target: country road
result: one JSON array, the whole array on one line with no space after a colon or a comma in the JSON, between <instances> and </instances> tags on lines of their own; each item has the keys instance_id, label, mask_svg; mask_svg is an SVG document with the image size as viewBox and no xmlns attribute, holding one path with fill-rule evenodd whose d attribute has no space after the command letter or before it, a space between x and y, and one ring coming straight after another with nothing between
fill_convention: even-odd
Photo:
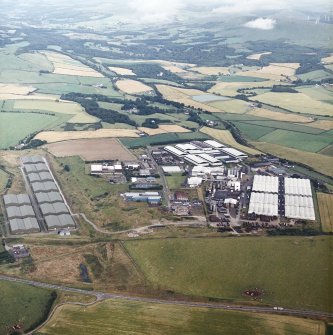
<instances>
[{"instance_id":1,"label":"country road","mask_svg":"<svg viewBox=\"0 0 333 335\"><path fill-rule=\"evenodd\" d=\"M168 300L155 298L139 297L123 294L117 294L98 291L91 291L69 287L61 285L56 285L25 279L1 275L0 276L0 280L19 283L48 289L63 291L86 295L95 296L98 302L107 299L122 300L152 303L171 305L177 305L189 307L199 307L203 308L216 309L262 313L278 314L304 317L317 318L325 317L328 318L333 318L333 313L321 312L319 311L291 309L285 308L281 310L274 309L273 307L264 307L241 305L229 305L221 303L216 303L194 302L182 300Z\"/></svg>"}]
</instances>

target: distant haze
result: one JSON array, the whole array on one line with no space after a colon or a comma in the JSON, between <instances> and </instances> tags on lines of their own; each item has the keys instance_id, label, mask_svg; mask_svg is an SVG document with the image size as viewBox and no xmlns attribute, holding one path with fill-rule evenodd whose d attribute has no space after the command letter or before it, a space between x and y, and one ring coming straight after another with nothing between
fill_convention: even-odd
<instances>
[{"instance_id":1,"label":"distant haze","mask_svg":"<svg viewBox=\"0 0 333 335\"><path fill-rule=\"evenodd\" d=\"M0 4L0 11L3 7L14 12L17 7L20 11L24 10L29 15L29 7L33 8L34 15L36 15L36 10L40 7L44 8L50 6L54 8L69 7L73 8L73 12L84 12L89 8L89 12L93 15L96 13L109 13L116 17L120 21L135 21L138 23L167 23L185 17L190 18L192 13L194 19L201 16L216 16L216 17L228 15L257 15L258 12L262 13L267 12L268 14L281 10L295 10L317 12L328 12L332 11L331 0L122 0L73 0L69 2L64 0L17 0L14 6L10 6L13 0L2 0ZM272 29L274 26L274 22L264 21L260 21L253 23L260 29ZM70 17L72 11L68 11Z\"/></svg>"}]
</instances>

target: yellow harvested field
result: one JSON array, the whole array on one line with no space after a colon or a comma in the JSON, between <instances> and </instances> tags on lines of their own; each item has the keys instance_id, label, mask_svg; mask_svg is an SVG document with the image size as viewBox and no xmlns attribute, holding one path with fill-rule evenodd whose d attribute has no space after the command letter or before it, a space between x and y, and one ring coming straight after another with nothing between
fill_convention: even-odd
<instances>
[{"instance_id":1,"label":"yellow harvested field","mask_svg":"<svg viewBox=\"0 0 333 335\"><path fill-rule=\"evenodd\" d=\"M332 64L333 62L333 54L329 56L321 59L321 63L326 64Z\"/></svg>"},{"instance_id":2,"label":"yellow harvested field","mask_svg":"<svg viewBox=\"0 0 333 335\"><path fill-rule=\"evenodd\" d=\"M329 130L333 129L333 120L318 120L312 123L311 122L311 127L313 127L325 130Z\"/></svg>"},{"instance_id":3,"label":"yellow harvested field","mask_svg":"<svg viewBox=\"0 0 333 335\"><path fill-rule=\"evenodd\" d=\"M248 114L273 120L282 121L286 121L296 123L308 123L313 122L313 119L311 118L296 114L288 113L277 112L262 108L255 108L246 114ZM312 127L313 123L311 123Z\"/></svg>"},{"instance_id":4,"label":"yellow harvested field","mask_svg":"<svg viewBox=\"0 0 333 335\"><path fill-rule=\"evenodd\" d=\"M151 136L166 133L184 133L189 132L191 131L187 129L182 127L183 126L175 125L162 124L158 126L160 127L159 128L153 129L154 128L140 127L138 128L140 131L145 133Z\"/></svg>"},{"instance_id":5,"label":"yellow harvested field","mask_svg":"<svg viewBox=\"0 0 333 335\"><path fill-rule=\"evenodd\" d=\"M93 116L88 114L83 108L83 107L78 104L74 102L62 100L37 100L32 99L28 100L16 100L14 103L14 109L21 110L38 110L55 113L70 114L74 116L66 122L73 123L96 123L99 119Z\"/></svg>"},{"instance_id":6,"label":"yellow harvested field","mask_svg":"<svg viewBox=\"0 0 333 335\"><path fill-rule=\"evenodd\" d=\"M325 232L332 233L333 231L333 194L319 193L317 193L317 197L320 215L322 230Z\"/></svg>"},{"instance_id":7,"label":"yellow harvested field","mask_svg":"<svg viewBox=\"0 0 333 335\"><path fill-rule=\"evenodd\" d=\"M130 69L119 67L108 67L110 71L114 72L119 75L135 76L136 74Z\"/></svg>"},{"instance_id":8,"label":"yellow harvested field","mask_svg":"<svg viewBox=\"0 0 333 335\"><path fill-rule=\"evenodd\" d=\"M149 86L144 84L138 81L127 79L123 79L125 80L119 80L116 82L116 86L122 91L129 94L138 94L148 92L154 90Z\"/></svg>"},{"instance_id":9,"label":"yellow harvested field","mask_svg":"<svg viewBox=\"0 0 333 335\"><path fill-rule=\"evenodd\" d=\"M99 129L95 131L47 131L45 131L40 133L35 136L35 139L38 139L46 141L49 143L71 140L80 139L106 138L130 137L139 137L137 130L131 129Z\"/></svg>"},{"instance_id":10,"label":"yellow harvested field","mask_svg":"<svg viewBox=\"0 0 333 335\"><path fill-rule=\"evenodd\" d=\"M251 76L255 77L264 78L277 81L285 79L286 76L292 78L290 79L294 79L296 69L301 65L298 63L271 63L270 65L262 67L261 69L254 71L253 70L247 71L242 72L243 75Z\"/></svg>"},{"instance_id":11,"label":"yellow harvested field","mask_svg":"<svg viewBox=\"0 0 333 335\"><path fill-rule=\"evenodd\" d=\"M307 152L275 144L263 142L251 142L255 147L264 152L272 154L278 157L286 159L292 161L301 163L307 165L311 167L315 170L325 175L333 176L333 158L331 157L315 153Z\"/></svg>"},{"instance_id":12,"label":"yellow harvested field","mask_svg":"<svg viewBox=\"0 0 333 335\"><path fill-rule=\"evenodd\" d=\"M220 82L213 86L208 92L213 93L219 94L232 97L237 95L239 94L238 89L246 89L262 87L272 87L272 86L277 84L277 82L272 80L266 80L268 81L260 82Z\"/></svg>"},{"instance_id":13,"label":"yellow harvested field","mask_svg":"<svg viewBox=\"0 0 333 335\"><path fill-rule=\"evenodd\" d=\"M264 52L262 53L258 53L247 56L246 58L252 60L260 60L260 58L264 55L268 55L273 53L271 52Z\"/></svg>"},{"instance_id":14,"label":"yellow harvested field","mask_svg":"<svg viewBox=\"0 0 333 335\"><path fill-rule=\"evenodd\" d=\"M163 67L164 69L173 73L184 73L188 72L184 69L178 66L174 65L170 64L172 65L162 65L162 69Z\"/></svg>"},{"instance_id":15,"label":"yellow harvested field","mask_svg":"<svg viewBox=\"0 0 333 335\"><path fill-rule=\"evenodd\" d=\"M199 72L200 74L207 75L225 75L230 74L229 69L228 67L193 67L192 66L191 71Z\"/></svg>"},{"instance_id":16,"label":"yellow harvested field","mask_svg":"<svg viewBox=\"0 0 333 335\"><path fill-rule=\"evenodd\" d=\"M186 89L178 88L167 85L155 85L158 90L163 96L166 99L181 103L185 104L183 105L191 106L195 108L200 108L207 111L212 112L221 112L220 110L216 108L200 102L196 101L192 99L192 96L197 95L203 95L207 93L196 89Z\"/></svg>"},{"instance_id":17,"label":"yellow harvested field","mask_svg":"<svg viewBox=\"0 0 333 335\"><path fill-rule=\"evenodd\" d=\"M234 148L238 149L249 154L255 155L256 154L261 154L261 152L257 150L240 144L236 141L232 135L229 130L223 130L206 127L201 127L200 132L204 133L214 138L224 144L229 145Z\"/></svg>"},{"instance_id":18,"label":"yellow harvested field","mask_svg":"<svg viewBox=\"0 0 333 335\"><path fill-rule=\"evenodd\" d=\"M232 113L239 114L243 114L247 112L250 108L250 104L242 100L236 99L229 99L231 100L226 100L210 102L208 104L211 106L220 110L220 112Z\"/></svg>"},{"instance_id":19,"label":"yellow harvested field","mask_svg":"<svg viewBox=\"0 0 333 335\"><path fill-rule=\"evenodd\" d=\"M13 84L6 84L0 83L0 96L4 94L25 95L27 95L37 90L33 87L32 86L28 86Z\"/></svg>"},{"instance_id":20,"label":"yellow harvested field","mask_svg":"<svg viewBox=\"0 0 333 335\"><path fill-rule=\"evenodd\" d=\"M23 95L19 94L3 93L0 92L0 100L50 100L54 101L60 98L58 96L54 96L41 94L37 94Z\"/></svg>"},{"instance_id":21,"label":"yellow harvested field","mask_svg":"<svg viewBox=\"0 0 333 335\"><path fill-rule=\"evenodd\" d=\"M65 157L79 155L84 161L109 160L115 160L117 159L123 161L132 161L136 160L135 156L125 147L121 144L119 140L115 138L103 138L99 139L88 139L65 141L54 143L47 145L47 150L57 157Z\"/></svg>"},{"instance_id":22,"label":"yellow harvested field","mask_svg":"<svg viewBox=\"0 0 333 335\"><path fill-rule=\"evenodd\" d=\"M100 78L105 76L93 69L77 61L66 55L61 54L55 52L45 51L41 53L46 56L51 63L52 63L54 68L53 73L58 74L78 76L83 76Z\"/></svg>"},{"instance_id":23,"label":"yellow harvested field","mask_svg":"<svg viewBox=\"0 0 333 335\"><path fill-rule=\"evenodd\" d=\"M279 93L275 92L268 92L256 96L249 99L255 100L275 106L278 106L290 111L304 113L320 115L326 115L333 116L333 110L332 105L321 101L316 100L303 93L287 93L283 92Z\"/></svg>"}]
</instances>

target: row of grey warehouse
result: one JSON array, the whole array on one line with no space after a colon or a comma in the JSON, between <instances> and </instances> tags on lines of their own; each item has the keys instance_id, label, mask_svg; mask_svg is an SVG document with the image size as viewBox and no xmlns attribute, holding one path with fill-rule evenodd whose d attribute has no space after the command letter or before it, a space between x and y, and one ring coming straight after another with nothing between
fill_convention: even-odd
<instances>
[{"instance_id":1,"label":"row of grey warehouse","mask_svg":"<svg viewBox=\"0 0 333 335\"><path fill-rule=\"evenodd\" d=\"M60 229L71 229L75 228L75 223L71 215L68 207L65 203L57 184L54 179L47 162L45 158L41 156L26 156L21 158L21 168L26 184L27 194L10 194L4 195L3 200L6 212L6 217L10 230L12 234L33 233L41 231L52 231Z\"/></svg>"}]
</instances>

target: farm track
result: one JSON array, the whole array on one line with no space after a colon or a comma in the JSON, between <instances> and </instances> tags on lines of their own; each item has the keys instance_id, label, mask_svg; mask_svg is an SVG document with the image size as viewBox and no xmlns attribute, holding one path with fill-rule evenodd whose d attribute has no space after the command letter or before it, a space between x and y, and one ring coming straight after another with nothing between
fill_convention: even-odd
<instances>
[{"instance_id":1,"label":"farm track","mask_svg":"<svg viewBox=\"0 0 333 335\"><path fill-rule=\"evenodd\" d=\"M162 304L169 305L176 305L190 307L206 308L236 311L242 311L258 313L264 313L285 315L315 318L333 318L333 313L324 312L309 310L290 309L286 308L278 310L271 307L264 307L241 305L229 305L221 303L210 303L179 300L169 300L154 298L133 296L131 295L110 293L98 291L90 291L61 285L57 285L31 280L1 275L0 276L0 280L39 287L46 289L48 289L87 295L96 297L96 301L102 301L108 299L132 301L133 302L141 302Z\"/></svg>"}]
</instances>

